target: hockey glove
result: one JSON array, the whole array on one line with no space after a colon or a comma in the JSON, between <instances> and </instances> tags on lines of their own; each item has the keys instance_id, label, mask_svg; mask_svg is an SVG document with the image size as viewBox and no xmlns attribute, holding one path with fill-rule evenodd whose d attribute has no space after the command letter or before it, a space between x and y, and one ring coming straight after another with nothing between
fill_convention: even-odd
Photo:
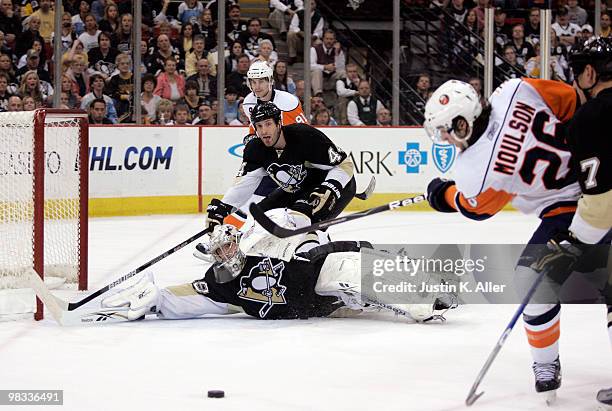
<instances>
[{"instance_id":1,"label":"hockey glove","mask_svg":"<svg viewBox=\"0 0 612 411\"><path fill-rule=\"evenodd\" d=\"M214 229L214 226L223 224L224 218L231 214L233 208L231 205L224 203L218 199L212 199L206 210L207 212L206 224L206 228Z\"/></svg>"},{"instance_id":2,"label":"hockey glove","mask_svg":"<svg viewBox=\"0 0 612 411\"><path fill-rule=\"evenodd\" d=\"M327 180L313 190L309 196L308 202L312 208L312 216L314 217L321 213L326 213L332 210L340 198L342 187L338 181L332 180Z\"/></svg>"},{"instance_id":3,"label":"hockey glove","mask_svg":"<svg viewBox=\"0 0 612 411\"><path fill-rule=\"evenodd\" d=\"M437 211L442 212L448 213L457 211L448 204L445 199L445 193L448 188L456 183L452 180L443 179L439 178L435 178L428 184L427 191L427 198L429 203L431 207Z\"/></svg>"},{"instance_id":4,"label":"hockey glove","mask_svg":"<svg viewBox=\"0 0 612 411\"><path fill-rule=\"evenodd\" d=\"M562 284L569 276L573 272L576 265L585 251L585 244L581 242L570 233L569 232L559 233L549 240L537 257L536 261L530 267L537 272L548 270L548 276L558 284Z\"/></svg>"}]
</instances>

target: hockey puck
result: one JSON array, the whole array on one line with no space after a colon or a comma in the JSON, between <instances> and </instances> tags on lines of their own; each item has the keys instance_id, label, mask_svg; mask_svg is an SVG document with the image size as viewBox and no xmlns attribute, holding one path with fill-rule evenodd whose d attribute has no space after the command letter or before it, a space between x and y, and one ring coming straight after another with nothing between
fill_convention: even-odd
<instances>
[{"instance_id":1,"label":"hockey puck","mask_svg":"<svg viewBox=\"0 0 612 411\"><path fill-rule=\"evenodd\" d=\"M225 393L221 390L209 390L207 394L208 398L224 398Z\"/></svg>"}]
</instances>

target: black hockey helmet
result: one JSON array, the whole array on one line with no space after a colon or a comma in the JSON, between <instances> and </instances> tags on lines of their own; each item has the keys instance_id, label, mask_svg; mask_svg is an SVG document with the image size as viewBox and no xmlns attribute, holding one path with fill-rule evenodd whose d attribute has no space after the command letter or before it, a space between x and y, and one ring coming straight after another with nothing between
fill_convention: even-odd
<instances>
[{"instance_id":1,"label":"black hockey helmet","mask_svg":"<svg viewBox=\"0 0 612 411\"><path fill-rule=\"evenodd\" d=\"M612 38L595 36L590 38L584 42L578 43L572 47L568 56L569 64L573 72L575 77L581 74L587 64L591 64L599 76L608 76L612 75Z\"/></svg>"},{"instance_id":2,"label":"black hockey helmet","mask_svg":"<svg viewBox=\"0 0 612 411\"><path fill-rule=\"evenodd\" d=\"M252 124L256 124L256 123L270 118L274 120L276 124L280 124L282 115L281 111L274 103L270 102L259 102L253 109L251 113L251 120Z\"/></svg>"}]
</instances>

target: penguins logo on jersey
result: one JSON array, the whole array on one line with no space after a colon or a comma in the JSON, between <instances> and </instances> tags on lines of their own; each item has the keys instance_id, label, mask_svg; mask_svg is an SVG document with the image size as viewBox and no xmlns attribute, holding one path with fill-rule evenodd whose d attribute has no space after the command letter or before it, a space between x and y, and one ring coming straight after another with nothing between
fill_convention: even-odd
<instances>
[{"instance_id":1,"label":"penguins logo on jersey","mask_svg":"<svg viewBox=\"0 0 612 411\"><path fill-rule=\"evenodd\" d=\"M251 269L248 275L240 278L240 289L237 295L239 298L251 301L260 302L264 304L259 313L260 318L264 318L275 304L286 304L286 300L284 294L287 288L280 284L284 268L284 264L282 261L274 266L269 256Z\"/></svg>"},{"instance_id":2,"label":"penguins logo on jersey","mask_svg":"<svg viewBox=\"0 0 612 411\"><path fill-rule=\"evenodd\" d=\"M283 164L271 163L266 170L270 176L284 191L293 193L299 190L301 184L305 179L307 175L307 172L301 164L297 165Z\"/></svg>"}]
</instances>

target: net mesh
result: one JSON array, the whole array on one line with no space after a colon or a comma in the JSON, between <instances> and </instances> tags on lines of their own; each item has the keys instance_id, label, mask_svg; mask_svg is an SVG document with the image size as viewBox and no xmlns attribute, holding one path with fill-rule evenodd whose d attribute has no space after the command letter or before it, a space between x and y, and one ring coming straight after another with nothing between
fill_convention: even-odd
<instances>
[{"instance_id":1,"label":"net mesh","mask_svg":"<svg viewBox=\"0 0 612 411\"><path fill-rule=\"evenodd\" d=\"M34 111L0 113L0 289L27 287L23 272L33 267L34 249L34 198L33 151L35 134L34 125ZM81 134L78 119L66 117L46 116L45 129L44 237L44 276L63 277L68 282L76 282L79 276L80 240L80 170L79 155Z\"/></svg>"}]
</instances>

